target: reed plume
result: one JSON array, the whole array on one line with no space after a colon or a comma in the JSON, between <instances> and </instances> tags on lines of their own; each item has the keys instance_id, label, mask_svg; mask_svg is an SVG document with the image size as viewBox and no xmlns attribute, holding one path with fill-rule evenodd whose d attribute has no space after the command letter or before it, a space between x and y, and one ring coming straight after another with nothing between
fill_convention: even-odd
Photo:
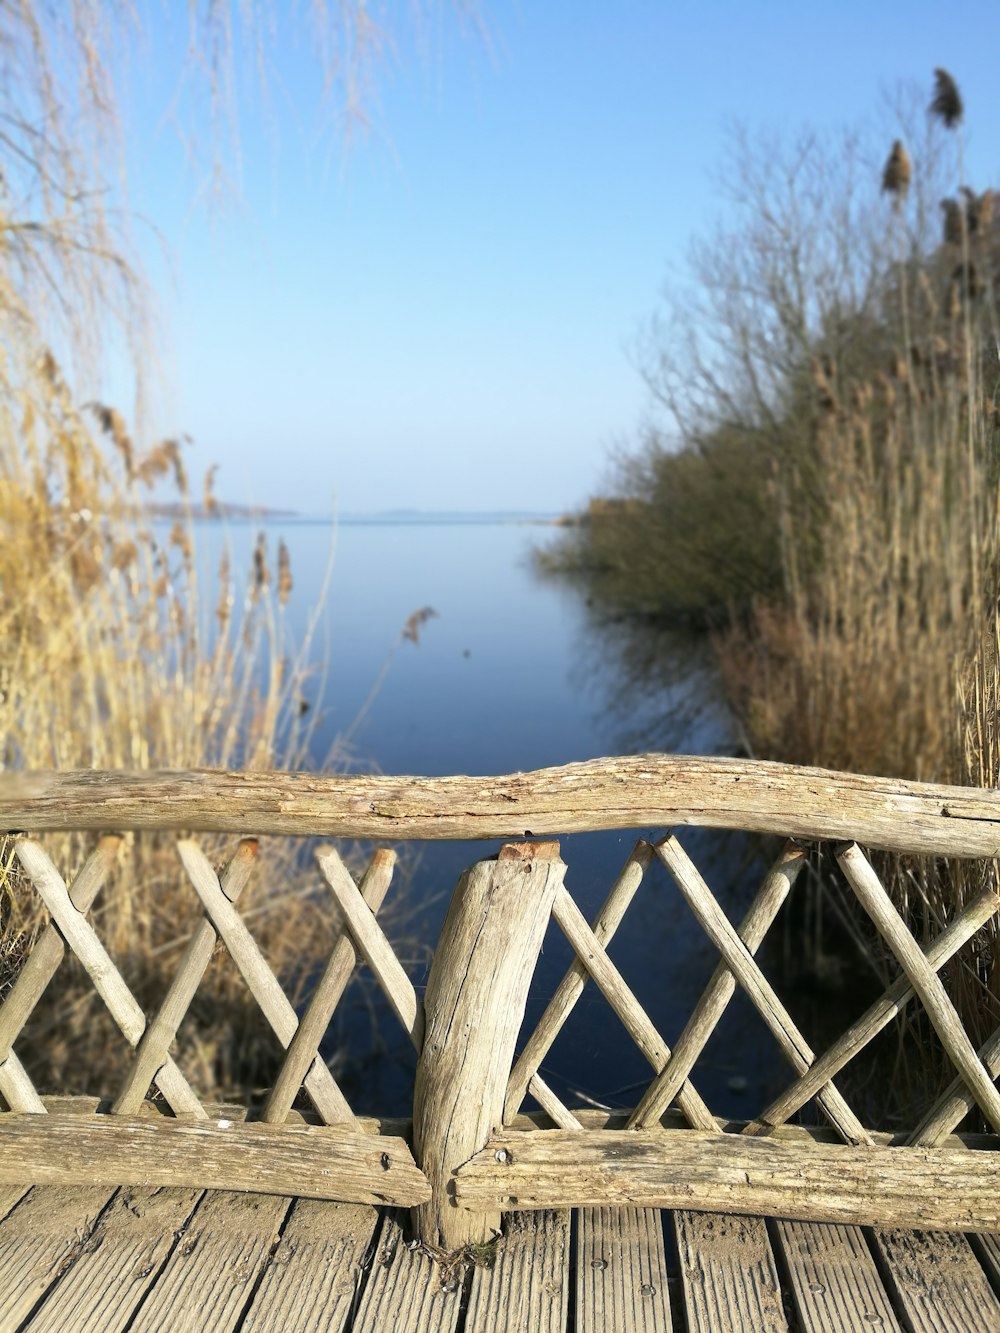
<instances>
[{"instance_id":1,"label":"reed plume","mask_svg":"<svg viewBox=\"0 0 1000 1333\"><path fill-rule=\"evenodd\" d=\"M939 67L934 70L935 84L934 94L929 107L930 114L941 121L946 128L954 129L961 123L964 113L964 105L957 85L951 74L945 69Z\"/></svg>"},{"instance_id":2,"label":"reed plume","mask_svg":"<svg viewBox=\"0 0 1000 1333\"><path fill-rule=\"evenodd\" d=\"M905 199L911 183L912 173L911 161L902 140L896 139L884 168L882 179L882 191L893 195L896 206L901 206Z\"/></svg>"}]
</instances>

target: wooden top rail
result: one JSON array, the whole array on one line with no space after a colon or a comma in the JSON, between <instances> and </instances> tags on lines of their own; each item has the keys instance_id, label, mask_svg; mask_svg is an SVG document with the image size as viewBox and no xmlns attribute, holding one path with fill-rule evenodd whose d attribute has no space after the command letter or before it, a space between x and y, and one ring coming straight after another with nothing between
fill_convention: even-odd
<instances>
[{"instance_id":1,"label":"wooden top rail","mask_svg":"<svg viewBox=\"0 0 1000 1333\"><path fill-rule=\"evenodd\" d=\"M31 832L85 830L168 830L386 839L502 839L614 829L699 825L778 834L792 838L855 841L870 848L963 857L1000 856L1000 791L916 783L759 761L656 754L602 759L498 777L413 777L205 771L83 771L0 773L0 830Z\"/></svg>"}]
</instances>

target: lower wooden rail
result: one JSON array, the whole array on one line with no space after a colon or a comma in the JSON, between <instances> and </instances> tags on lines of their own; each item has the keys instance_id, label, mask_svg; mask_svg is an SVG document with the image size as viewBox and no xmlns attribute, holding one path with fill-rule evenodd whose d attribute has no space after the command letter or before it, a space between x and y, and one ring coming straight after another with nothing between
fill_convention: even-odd
<instances>
[{"instance_id":1,"label":"lower wooden rail","mask_svg":"<svg viewBox=\"0 0 1000 1333\"><path fill-rule=\"evenodd\" d=\"M980 1232L1000 1231L1000 1151L971 1151L961 1148L923 1149L761 1140L736 1134L681 1130L575 1132L555 1130L510 1132L491 1138L485 1147L455 1171L454 1195L457 1206L480 1214L489 1207L516 1210L593 1206L665 1207L828 1222Z\"/></svg>"},{"instance_id":2,"label":"lower wooden rail","mask_svg":"<svg viewBox=\"0 0 1000 1333\"><path fill-rule=\"evenodd\" d=\"M406 1145L401 1138L365 1134L351 1127L242 1123L221 1118L193 1120L102 1115L0 1115L0 1184L104 1184L176 1187L195 1183L207 1189L239 1190L359 1203L414 1207L429 1200L431 1191L426 1177L415 1166Z\"/></svg>"}]
</instances>

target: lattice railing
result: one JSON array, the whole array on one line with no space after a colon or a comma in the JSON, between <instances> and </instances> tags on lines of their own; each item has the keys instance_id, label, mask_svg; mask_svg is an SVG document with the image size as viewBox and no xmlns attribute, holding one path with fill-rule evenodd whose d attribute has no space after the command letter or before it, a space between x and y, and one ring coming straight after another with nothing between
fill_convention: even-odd
<instances>
[{"instance_id":1,"label":"lattice railing","mask_svg":"<svg viewBox=\"0 0 1000 1333\"><path fill-rule=\"evenodd\" d=\"M677 837L668 836L654 846L641 841L631 854L591 927L563 884L555 893L551 913L577 957L521 1050L506 1089L503 1124L511 1125L529 1092L560 1129L584 1128L537 1072L589 980L596 984L656 1074L627 1120L627 1129L650 1129L674 1105L693 1129L716 1130L720 1122L690 1081L691 1072L719 1024L739 984L799 1077L741 1132L760 1136L779 1128L813 1098L843 1143L872 1145L875 1141L832 1081L915 998L922 1004L958 1074L954 1083L913 1132L910 1143L937 1147L977 1104L994 1130L1000 1134L1000 1096L993 1082L1000 1073L1000 1027L977 1053L937 974L996 914L1000 904L995 887L983 889L924 950L917 945L867 858L856 844L839 846L835 856L858 901L875 924L887 950L898 962L902 975L818 1058L754 958L809 856L805 846L789 841L770 869L740 926L733 926ZM608 948L654 857L662 861L721 960L671 1050L608 955Z\"/></svg>"},{"instance_id":2,"label":"lattice railing","mask_svg":"<svg viewBox=\"0 0 1000 1333\"><path fill-rule=\"evenodd\" d=\"M992 792L904 783L748 762L644 756L496 778L370 779L271 774L38 774L0 779L0 829L19 830L16 857L50 915L0 1010L0 1179L202 1184L416 1205L420 1235L447 1248L489 1236L506 1209L626 1203L964 1229L1000 1230L1000 1154L990 1136L973 1152L949 1137L974 1105L1000 1135L1000 1029L977 1051L940 979L942 970L998 911L997 892L986 888L922 949L911 935L862 847L936 856L996 857L1000 848L1000 797ZM55 830L179 829L199 831L360 837L517 838L463 875L440 935L422 1006L377 917L392 878L392 853L379 851L358 885L332 848L317 857L343 928L306 1008L298 1013L264 958L239 904L255 862L256 841L244 838L220 875L190 837L177 842L181 864L202 912L162 1002L147 1015L113 962L87 914L117 852L117 837L105 835L70 887L32 834ZM815 843L831 845L849 887L900 967L900 976L825 1051L814 1051L756 958ZM170 1055L213 953L222 944L286 1054L258 1121L233 1122L204 1107ZM78 959L133 1052L126 1079L109 1093L110 1113L69 1116L46 1107L17 1055L25 1024L69 952ZM567 888L558 843L534 840L559 832L696 825L783 834L788 839L741 923L733 925L675 835L637 844L591 924ZM324 1036L358 959L371 969L418 1054L413 1122L414 1162L403 1142L359 1122L319 1052ZM670 1045L608 952L654 861L663 864L720 961L703 993ZM907 1006L922 1008L955 1070L954 1082L914 1128L905 1147L866 1126L844 1092L842 1072ZM650 1067L649 1083L620 1124L565 1104L541 1074L547 1055L587 985L600 990ZM722 1122L698 1088L698 1062L739 986L792 1067L789 1085L741 1127ZM564 934L575 957L532 1032L520 1034L534 968L550 921ZM835 1141L788 1123L811 1100L821 1109ZM303 1089L321 1123L304 1124L289 1111ZM526 1096L532 1096L555 1128L519 1114ZM155 1087L175 1116L150 1115L146 1097Z\"/></svg>"},{"instance_id":3,"label":"lattice railing","mask_svg":"<svg viewBox=\"0 0 1000 1333\"><path fill-rule=\"evenodd\" d=\"M176 848L187 879L203 910L158 1010L148 1018L87 915L117 857L120 838L105 835L69 887L39 842L18 837L14 851L26 879L42 900L51 919L38 936L0 1006L0 1096L10 1112L38 1118L50 1114L17 1053L16 1045L69 951L77 959L133 1054L121 1087L103 1090L111 1112L88 1123L78 1116L59 1126L0 1119L0 1131L23 1152L30 1141L43 1154L57 1142L68 1157L41 1167L65 1180L94 1178L86 1155L112 1153L117 1145L132 1154L133 1183L203 1183L204 1162L189 1162L173 1141L126 1124L143 1112L149 1092L157 1092L176 1117L202 1125L202 1137L189 1139L192 1153L210 1130L223 1129L219 1174L231 1187L257 1187L261 1130L211 1116L170 1053L219 943L224 945L285 1055L259 1120L266 1126L286 1125L295 1098L304 1090L321 1124L343 1130L336 1144L343 1171L330 1159L325 1142L314 1139L298 1158L301 1193L328 1197L332 1187L344 1200L412 1204L429 1192L402 1140L365 1133L319 1050L360 954L369 965L418 1051L422 1042L423 1011L413 986L375 919L390 886L396 854L378 849L358 886L334 849L322 848L316 858L347 929L339 935L300 1020L237 906L255 868L258 840L244 838L220 875L195 841L179 840ZM294 1125L301 1138L309 1139L308 1126ZM104 1146L95 1148L95 1127Z\"/></svg>"},{"instance_id":4,"label":"lattice railing","mask_svg":"<svg viewBox=\"0 0 1000 1333\"><path fill-rule=\"evenodd\" d=\"M944 966L997 914L1000 902L995 886L983 889L924 949L918 945L865 854L856 843L838 843L833 851L850 890L877 930L886 954L897 961L900 975L873 1004L818 1056L755 958L809 856L806 846L786 842L739 926L732 923L675 835L654 843L638 842L591 926L560 879L551 894L551 914L576 956L514 1064L503 1093L503 1124L471 1158L454 1166L456 1200L470 1210L504 1202L507 1207L532 1208L623 1202L758 1212L824 1220L906 1221L910 1224L988 1230L1000 1224L997 1194L1000 1151L978 1151L970 1160L936 1152L974 1106L1000 1135L1000 1028L977 1052L939 975ZM665 866L720 961L671 1050L607 950L655 858ZM564 1104L538 1071L589 982L601 992L654 1072L635 1108L611 1131ZM868 1129L833 1080L908 1006L921 1005L955 1071L955 1080L907 1136L892 1136ZM732 1127L714 1113L691 1080L697 1063L739 986L796 1074L789 1086L748 1124ZM813 1099L842 1145L838 1148L796 1127L797 1140L782 1132L790 1118ZM519 1113L530 1093L556 1126L539 1132L523 1128ZM671 1110L699 1135L664 1133L663 1119Z\"/></svg>"}]
</instances>

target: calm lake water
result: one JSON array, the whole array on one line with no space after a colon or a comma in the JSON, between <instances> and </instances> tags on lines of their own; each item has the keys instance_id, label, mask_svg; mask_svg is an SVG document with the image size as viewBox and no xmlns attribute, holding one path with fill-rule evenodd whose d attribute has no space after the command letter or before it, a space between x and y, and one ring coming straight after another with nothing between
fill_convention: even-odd
<instances>
[{"instance_id":1,"label":"calm lake water","mask_svg":"<svg viewBox=\"0 0 1000 1333\"><path fill-rule=\"evenodd\" d=\"M534 577L529 562L531 546L551 540L555 530L538 523L458 518L447 520L342 520L336 525L284 520L265 524L272 556L281 535L290 549L295 586L288 623L299 634L321 592L332 541L334 570L324 600L320 648L326 639L327 673L311 699L322 715L313 748L318 763L338 736L350 736L351 767L395 774L501 774L625 752L662 748L691 753L725 752L731 743L702 651L695 643L639 640L624 626L597 625L583 598L572 589ZM718 959L664 871L654 864L609 951L668 1042L674 1041ZM632 1106L651 1076L647 1066L592 983L542 1069L547 1082L571 1101ZM467 864L497 851L498 843L449 843L402 847L403 883L387 900L391 934L414 941L412 975L419 990L427 983L419 947L433 944L455 881ZM380 1010L375 1032L364 1001L371 991L355 994L342 1039L350 1046L341 1076L357 1111L399 1114L408 1109L413 1058L392 1017ZM717 1114L746 1115L772 1088L777 1065L772 1040L745 1004L736 1003L692 1078ZM568 888L592 919L638 835L631 832L563 838ZM682 838L722 902L738 913L761 876L741 839L689 831ZM551 927L534 981L528 1019L536 1018L572 956L556 928ZM227 526L235 566L246 568L259 524ZM202 555L214 561L224 539L221 524L201 525ZM412 612L433 607L414 644L399 637Z\"/></svg>"}]
</instances>

